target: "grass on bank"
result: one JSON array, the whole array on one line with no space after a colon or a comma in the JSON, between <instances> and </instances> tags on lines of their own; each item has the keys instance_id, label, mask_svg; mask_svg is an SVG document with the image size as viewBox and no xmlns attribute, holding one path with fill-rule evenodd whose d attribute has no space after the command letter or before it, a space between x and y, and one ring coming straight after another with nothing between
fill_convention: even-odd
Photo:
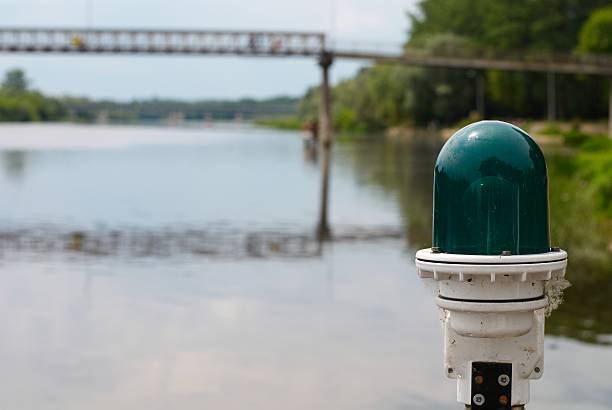
<instances>
[{"instance_id":1,"label":"grass on bank","mask_svg":"<svg viewBox=\"0 0 612 410\"><path fill-rule=\"evenodd\" d=\"M254 121L255 124L262 126L279 129L292 130L299 130L303 129L303 123L301 119L296 116L284 116L282 117L278 117L256 118Z\"/></svg>"}]
</instances>

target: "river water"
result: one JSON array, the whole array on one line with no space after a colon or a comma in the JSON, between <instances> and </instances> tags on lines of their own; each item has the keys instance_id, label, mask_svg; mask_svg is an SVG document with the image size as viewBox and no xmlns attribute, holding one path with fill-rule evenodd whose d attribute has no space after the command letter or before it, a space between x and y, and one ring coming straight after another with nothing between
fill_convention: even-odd
<instances>
[{"instance_id":1,"label":"river water","mask_svg":"<svg viewBox=\"0 0 612 410\"><path fill-rule=\"evenodd\" d=\"M341 410L457 409L454 380L446 379L442 365L442 332L431 292L416 276L413 259L416 250L430 243L432 166L440 146L433 138L404 142L370 138L336 144L332 176L331 221L336 240L322 246L312 239L318 211L319 175L316 155L304 150L300 134L233 124L182 127L35 125L0 125L0 270L0 409L29 409L318 409ZM547 323L545 376L532 384L531 409L612 409L612 274L607 253L592 261L578 237L588 215L554 221L559 211L578 213L551 154L551 196L553 239L580 257L567 273L574 286L566 292L566 301Z\"/></svg>"}]
</instances>

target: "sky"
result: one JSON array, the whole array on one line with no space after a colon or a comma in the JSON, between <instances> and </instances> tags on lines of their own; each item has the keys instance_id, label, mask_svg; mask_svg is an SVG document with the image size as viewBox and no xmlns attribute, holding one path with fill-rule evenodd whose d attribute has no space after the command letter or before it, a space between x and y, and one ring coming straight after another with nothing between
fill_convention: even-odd
<instances>
[{"instance_id":1,"label":"sky","mask_svg":"<svg viewBox=\"0 0 612 410\"><path fill-rule=\"evenodd\" d=\"M261 0L0 0L0 26L60 27L173 28L187 29L288 30L323 31L340 45L356 44L360 47L384 47L388 49L398 47L405 40L409 26L406 11L414 9L416 0ZM15 67L23 68L36 89L52 95L73 95L120 100L152 97L190 99L232 99L246 97L263 98L280 95L300 95L309 87L319 83L320 72L313 58L249 58L206 56L158 56L32 55L0 54L0 73ZM334 83L355 73L367 63L351 61L336 61L332 67L331 78Z\"/></svg>"}]
</instances>

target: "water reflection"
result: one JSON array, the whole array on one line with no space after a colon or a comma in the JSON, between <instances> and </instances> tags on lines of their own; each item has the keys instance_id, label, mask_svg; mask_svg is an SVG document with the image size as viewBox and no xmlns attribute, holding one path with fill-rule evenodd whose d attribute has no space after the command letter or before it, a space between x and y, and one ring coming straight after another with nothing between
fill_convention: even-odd
<instances>
[{"instance_id":1,"label":"water reflection","mask_svg":"<svg viewBox=\"0 0 612 410\"><path fill-rule=\"evenodd\" d=\"M317 146L317 142L311 139L303 138L303 145L304 161L313 165L318 165L318 159L319 151Z\"/></svg>"},{"instance_id":2,"label":"water reflection","mask_svg":"<svg viewBox=\"0 0 612 410\"><path fill-rule=\"evenodd\" d=\"M275 229L246 230L240 227L225 224L203 228L190 227L182 229L172 226L155 228L131 228L76 230L65 230L62 226L48 225L15 229L7 229L0 231L0 254L6 257L21 253L58 254L79 254L95 256L134 258L165 258L187 256L201 256L230 259L235 261L247 258L317 258L321 256L323 242L319 241L313 232L301 232L299 227L282 227ZM358 227L342 226L334 232L333 243L356 242L372 242L402 238L402 232L395 227Z\"/></svg>"},{"instance_id":3,"label":"water reflection","mask_svg":"<svg viewBox=\"0 0 612 410\"><path fill-rule=\"evenodd\" d=\"M9 151L2 152L2 161L4 165L6 174L13 179L20 180L23 176L27 165L27 161L26 152L22 151L17 151L11 150Z\"/></svg>"},{"instance_id":4,"label":"water reflection","mask_svg":"<svg viewBox=\"0 0 612 410\"><path fill-rule=\"evenodd\" d=\"M398 204L402 217L407 243L412 250L431 246L432 209L433 187L433 170L437 155L443 144L436 136L416 138L410 141L385 140L381 135L352 145L343 146L338 155L341 161L345 160L357 175L362 183L379 187L394 197Z\"/></svg>"},{"instance_id":5,"label":"water reflection","mask_svg":"<svg viewBox=\"0 0 612 410\"><path fill-rule=\"evenodd\" d=\"M338 244L323 262L311 259L282 260L272 263L255 260L238 263L215 260L208 263L189 261L119 265L106 258L95 266L78 263L14 264L4 273L0 295L0 317L4 337L0 338L0 393L0 407L34 410L41 407L59 409L155 409L182 408L243 409L247 408L347 410L362 409L405 409L438 410L455 408L452 383L442 383L438 353L440 349L435 309L413 275L403 274L410 262L393 243L371 244ZM408 315L406 308L413 304L423 305L422 315ZM387 261L383 268L379 258Z\"/></svg>"},{"instance_id":6,"label":"water reflection","mask_svg":"<svg viewBox=\"0 0 612 410\"><path fill-rule=\"evenodd\" d=\"M548 157L549 171L551 183L550 193L551 209L551 235L553 240L568 250L569 256L569 263L566 276L573 285L565 291L565 301L547 322L547 331L551 334L567 336L587 343L612 344L612 250L610 246L610 238L603 235L594 205L584 193L590 187L581 181L570 178L572 170L568 168L568 162L565 157L567 153L552 151Z\"/></svg>"}]
</instances>

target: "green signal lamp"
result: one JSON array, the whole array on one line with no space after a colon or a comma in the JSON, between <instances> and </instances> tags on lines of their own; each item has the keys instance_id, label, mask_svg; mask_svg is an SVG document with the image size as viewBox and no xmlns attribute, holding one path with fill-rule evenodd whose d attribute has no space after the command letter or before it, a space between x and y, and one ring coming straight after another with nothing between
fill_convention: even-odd
<instances>
[{"instance_id":1,"label":"green signal lamp","mask_svg":"<svg viewBox=\"0 0 612 410\"><path fill-rule=\"evenodd\" d=\"M568 254L558 248L550 248L549 229L547 170L544 155L533 139L517 126L498 121L480 121L457 131L445 144L438 157L434 171L433 248L419 250L414 261L420 278L434 281L437 290L436 303L444 313L444 363L447 377L457 380L457 400L468 408L486 410L512 410L523 406L529 401L529 382L543 375L543 358L544 322L547 311L558 304L551 289L562 289Z\"/></svg>"},{"instance_id":2,"label":"green signal lamp","mask_svg":"<svg viewBox=\"0 0 612 410\"><path fill-rule=\"evenodd\" d=\"M434 183L433 246L443 252L462 254L497 255L504 253L516 255L549 252L548 200L547 169L543 153L531 137L516 126L501 121L481 121L461 129L451 137L440 152L435 166Z\"/></svg>"}]
</instances>

